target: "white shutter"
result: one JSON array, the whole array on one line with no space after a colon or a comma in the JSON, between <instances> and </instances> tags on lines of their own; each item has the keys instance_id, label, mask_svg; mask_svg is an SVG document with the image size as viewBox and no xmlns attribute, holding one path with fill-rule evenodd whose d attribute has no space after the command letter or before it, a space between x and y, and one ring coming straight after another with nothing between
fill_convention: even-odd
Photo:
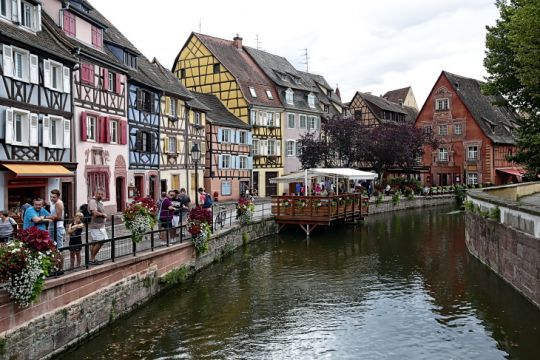
<instances>
[{"instance_id":1,"label":"white shutter","mask_svg":"<svg viewBox=\"0 0 540 360\"><path fill-rule=\"evenodd\" d=\"M46 116L43 117L42 134L42 146L45 147L49 147L50 145L50 118Z\"/></svg>"},{"instance_id":2,"label":"white shutter","mask_svg":"<svg viewBox=\"0 0 540 360\"><path fill-rule=\"evenodd\" d=\"M247 132L247 145L252 145L253 143L252 134L251 132Z\"/></svg>"},{"instance_id":3,"label":"white shutter","mask_svg":"<svg viewBox=\"0 0 540 360\"><path fill-rule=\"evenodd\" d=\"M275 142L275 155L277 156L281 156L281 142L282 141L278 140L276 141Z\"/></svg>"},{"instance_id":4,"label":"white shutter","mask_svg":"<svg viewBox=\"0 0 540 360\"><path fill-rule=\"evenodd\" d=\"M21 5L20 0L12 0L11 2L12 20L13 21L18 23L19 21L20 23L20 13Z\"/></svg>"},{"instance_id":5,"label":"white shutter","mask_svg":"<svg viewBox=\"0 0 540 360\"><path fill-rule=\"evenodd\" d=\"M263 156L267 156L268 154L268 140L261 140L260 143L260 155Z\"/></svg>"},{"instance_id":6,"label":"white shutter","mask_svg":"<svg viewBox=\"0 0 540 360\"><path fill-rule=\"evenodd\" d=\"M219 128L218 130L217 141L218 143L222 143L223 137L223 129Z\"/></svg>"},{"instance_id":7,"label":"white shutter","mask_svg":"<svg viewBox=\"0 0 540 360\"><path fill-rule=\"evenodd\" d=\"M9 109L6 109L5 114L6 119L5 124L6 124L5 131L5 143L8 144L12 144L14 135L13 131L14 123L14 117L13 110Z\"/></svg>"},{"instance_id":8,"label":"white shutter","mask_svg":"<svg viewBox=\"0 0 540 360\"><path fill-rule=\"evenodd\" d=\"M12 68L14 67L13 60L13 51L11 47L7 45L3 45L3 75L8 77L12 77L14 69Z\"/></svg>"},{"instance_id":9,"label":"white shutter","mask_svg":"<svg viewBox=\"0 0 540 360\"><path fill-rule=\"evenodd\" d=\"M30 82L34 84L38 84L39 82L39 75L38 56L36 55L30 54Z\"/></svg>"},{"instance_id":10,"label":"white shutter","mask_svg":"<svg viewBox=\"0 0 540 360\"><path fill-rule=\"evenodd\" d=\"M51 88L51 65L49 60L45 60L43 61L44 67L44 86L48 88Z\"/></svg>"},{"instance_id":11,"label":"white shutter","mask_svg":"<svg viewBox=\"0 0 540 360\"><path fill-rule=\"evenodd\" d=\"M279 128L281 127L280 124L281 121L280 117L280 113L276 113L274 114L275 118L275 126Z\"/></svg>"},{"instance_id":12,"label":"white shutter","mask_svg":"<svg viewBox=\"0 0 540 360\"><path fill-rule=\"evenodd\" d=\"M222 169L222 156L224 155L218 155L218 169Z\"/></svg>"},{"instance_id":13,"label":"white shutter","mask_svg":"<svg viewBox=\"0 0 540 360\"><path fill-rule=\"evenodd\" d=\"M39 146L39 134L38 119L38 115L36 114L30 114L30 134L29 145L32 146Z\"/></svg>"},{"instance_id":14,"label":"white shutter","mask_svg":"<svg viewBox=\"0 0 540 360\"><path fill-rule=\"evenodd\" d=\"M69 68L64 66L63 69L63 92L66 93L70 93L71 91L70 86L71 88L71 83L70 70Z\"/></svg>"},{"instance_id":15,"label":"white shutter","mask_svg":"<svg viewBox=\"0 0 540 360\"><path fill-rule=\"evenodd\" d=\"M232 164L231 168L236 169L240 168L239 167L239 157L237 156L232 156Z\"/></svg>"},{"instance_id":16,"label":"white shutter","mask_svg":"<svg viewBox=\"0 0 540 360\"><path fill-rule=\"evenodd\" d=\"M248 159L247 163L248 169L253 169L253 159L252 157L248 157Z\"/></svg>"},{"instance_id":17,"label":"white shutter","mask_svg":"<svg viewBox=\"0 0 540 360\"><path fill-rule=\"evenodd\" d=\"M71 132L70 128L71 128L69 119L63 119L63 147L67 149L70 148L70 140ZM118 128L117 131L117 137L119 136L118 133Z\"/></svg>"},{"instance_id":18,"label":"white shutter","mask_svg":"<svg viewBox=\"0 0 540 360\"><path fill-rule=\"evenodd\" d=\"M41 21L41 5L37 5L37 6L35 9L34 16L35 26L34 28L36 32L38 32L42 30Z\"/></svg>"}]
</instances>

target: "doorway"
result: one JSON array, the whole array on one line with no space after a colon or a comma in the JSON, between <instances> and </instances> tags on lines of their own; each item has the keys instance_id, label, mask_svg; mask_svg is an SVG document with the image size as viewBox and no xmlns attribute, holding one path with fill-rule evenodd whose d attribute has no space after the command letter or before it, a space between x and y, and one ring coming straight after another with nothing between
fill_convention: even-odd
<instances>
[{"instance_id":1,"label":"doorway","mask_svg":"<svg viewBox=\"0 0 540 360\"><path fill-rule=\"evenodd\" d=\"M268 172L266 173L265 186L265 196L276 196L277 194L277 187L278 187L276 183L271 183L270 180L275 178L278 177L278 172Z\"/></svg>"},{"instance_id":2,"label":"doorway","mask_svg":"<svg viewBox=\"0 0 540 360\"><path fill-rule=\"evenodd\" d=\"M149 179L149 195L152 199L157 200L155 194L156 187L156 183L157 181L156 176L152 175Z\"/></svg>"},{"instance_id":3,"label":"doorway","mask_svg":"<svg viewBox=\"0 0 540 360\"><path fill-rule=\"evenodd\" d=\"M71 218L74 213L75 206L74 201L72 189L73 189L73 184L70 182L62 182L61 186L62 200L64 203L64 217L67 218Z\"/></svg>"},{"instance_id":4,"label":"doorway","mask_svg":"<svg viewBox=\"0 0 540 360\"><path fill-rule=\"evenodd\" d=\"M252 191L253 191L252 195L258 195L259 191L259 173L258 171L254 171L253 174L253 187Z\"/></svg>"},{"instance_id":5,"label":"doorway","mask_svg":"<svg viewBox=\"0 0 540 360\"><path fill-rule=\"evenodd\" d=\"M160 182L161 193L162 192L168 192L167 181L166 179L162 179Z\"/></svg>"},{"instance_id":6,"label":"doorway","mask_svg":"<svg viewBox=\"0 0 540 360\"><path fill-rule=\"evenodd\" d=\"M124 209L124 203L125 199L124 188L125 179L122 177L117 177L116 180L116 208L117 212L122 212Z\"/></svg>"},{"instance_id":7,"label":"doorway","mask_svg":"<svg viewBox=\"0 0 540 360\"><path fill-rule=\"evenodd\" d=\"M135 186L137 190L137 192L136 196L141 197L142 197L144 196L144 192L143 183L144 176L140 175L136 175L135 178Z\"/></svg>"}]
</instances>

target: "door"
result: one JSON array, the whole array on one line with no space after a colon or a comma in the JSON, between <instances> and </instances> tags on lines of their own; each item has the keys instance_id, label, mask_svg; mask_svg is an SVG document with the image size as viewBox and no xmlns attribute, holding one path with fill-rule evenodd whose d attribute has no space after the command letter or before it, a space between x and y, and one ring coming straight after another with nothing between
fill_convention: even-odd
<instances>
[{"instance_id":1,"label":"door","mask_svg":"<svg viewBox=\"0 0 540 360\"><path fill-rule=\"evenodd\" d=\"M156 188L156 184L157 180L155 176L153 174L149 179L149 195L152 199L157 200L155 192Z\"/></svg>"},{"instance_id":2,"label":"door","mask_svg":"<svg viewBox=\"0 0 540 360\"><path fill-rule=\"evenodd\" d=\"M250 189L249 188L249 181L240 181L239 186L240 186L239 190L240 192L240 196L243 197L245 196L246 190Z\"/></svg>"},{"instance_id":3,"label":"door","mask_svg":"<svg viewBox=\"0 0 540 360\"><path fill-rule=\"evenodd\" d=\"M161 182L161 192L168 192L167 181L168 180L162 179Z\"/></svg>"},{"instance_id":4,"label":"door","mask_svg":"<svg viewBox=\"0 0 540 360\"><path fill-rule=\"evenodd\" d=\"M277 184L273 183L270 183L270 180L275 178L278 177L278 172L267 172L266 175L265 185L266 195L264 196L276 196L277 194Z\"/></svg>"},{"instance_id":5,"label":"door","mask_svg":"<svg viewBox=\"0 0 540 360\"><path fill-rule=\"evenodd\" d=\"M122 177L117 177L116 180L115 184L116 188L116 208L117 212L122 212L124 209L125 194L124 191L124 178Z\"/></svg>"},{"instance_id":6,"label":"door","mask_svg":"<svg viewBox=\"0 0 540 360\"><path fill-rule=\"evenodd\" d=\"M135 186L137 190L137 192L136 196L141 197L145 196L144 195L143 180L143 176L142 176L138 175L140 176L135 176Z\"/></svg>"},{"instance_id":7,"label":"door","mask_svg":"<svg viewBox=\"0 0 540 360\"><path fill-rule=\"evenodd\" d=\"M72 183L64 182L63 182L61 187L62 187L61 191L62 195L62 200L64 203L64 216L65 218L69 218L74 214L73 211L75 207L74 206L74 201L72 191L73 188Z\"/></svg>"},{"instance_id":8,"label":"door","mask_svg":"<svg viewBox=\"0 0 540 360\"><path fill-rule=\"evenodd\" d=\"M172 179L171 189L174 190L180 190L180 184L179 175L172 175Z\"/></svg>"},{"instance_id":9,"label":"door","mask_svg":"<svg viewBox=\"0 0 540 360\"><path fill-rule=\"evenodd\" d=\"M253 174L253 191L252 195L253 195L257 196L259 192L259 173L258 171L254 171Z\"/></svg>"}]
</instances>

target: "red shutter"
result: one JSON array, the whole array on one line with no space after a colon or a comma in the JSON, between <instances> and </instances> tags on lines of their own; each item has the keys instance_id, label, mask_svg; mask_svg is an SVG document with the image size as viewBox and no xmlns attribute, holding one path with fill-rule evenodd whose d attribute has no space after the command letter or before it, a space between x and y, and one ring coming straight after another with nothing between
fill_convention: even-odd
<instances>
[{"instance_id":1,"label":"red shutter","mask_svg":"<svg viewBox=\"0 0 540 360\"><path fill-rule=\"evenodd\" d=\"M104 137L104 142L106 143L110 143L110 120L108 116L104 116L103 119Z\"/></svg>"},{"instance_id":2,"label":"red shutter","mask_svg":"<svg viewBox=\"0 0 540 360\"><path fill-rule=\"evenodd\" d=\"M81 130L80 137L81 137L81 141L86 141L87 139L87 116L86 112L82 112L81 115L81 122L80 126Z\"/></svg>"},{"instance_id":3,"label":"red shutter","mask_svg":"<svg viewBox=\"0 0 540 360\"><path fill-rule=\"evenodd\" d=\"M122 145L126 145L127 143L127 121L120 121L120 144Z\"/></svg>"},{"instance_id":4,"label":"red shutter","mask_svg":"<svg viewBox=\"0 0 540 360\"><path fill-rule=\"evenodd\" d=\"M121 78L121 74L117 73L116 72L115 79L116 85L116 89L115 89L117 94L121 94L122 92L121 85L122 87Z\"/></svg>"},{"instance_id":5,"label":"red shutter","mask_svg":"<svg viewBox=\"0 0 540 360\"><path fill-rule=\"evenodd\" d=\"M103 81L103 90L109 90L109 81L108 70L104 68L102 69Z\"/></svg>"}]
</instances>

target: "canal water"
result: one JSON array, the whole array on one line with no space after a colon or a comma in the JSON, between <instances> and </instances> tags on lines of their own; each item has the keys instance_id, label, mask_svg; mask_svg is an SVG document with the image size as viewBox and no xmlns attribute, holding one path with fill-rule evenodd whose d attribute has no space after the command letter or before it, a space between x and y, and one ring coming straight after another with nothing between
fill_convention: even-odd
<instances>
[{"instance_id":1,"label":"canal water","mask_svg":"<svg viewBox=\"0 0 540 360\"><path fill-rule=\"evenodd\" d=\"M63 355L62 359L297 359L538 359L540 342L540 312L499 278L466 252L463 215L445 207L371 216L363 226L345 226L314 233L309 240L295 230L248 245L224 260L199 273L186 283L165 292L139 310L108 327L88 342Z\"/></svg>"}]
</instances>

